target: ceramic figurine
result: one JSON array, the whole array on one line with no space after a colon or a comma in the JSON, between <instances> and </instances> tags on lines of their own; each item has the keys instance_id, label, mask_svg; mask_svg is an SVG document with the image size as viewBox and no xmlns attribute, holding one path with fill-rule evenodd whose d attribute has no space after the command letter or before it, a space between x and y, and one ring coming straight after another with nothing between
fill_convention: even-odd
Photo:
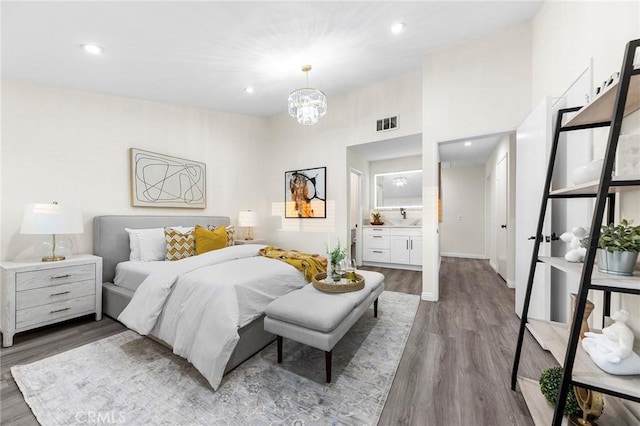
<instances>
[{"instance_id":1,"label":"ceramic figurine","mask_svg":"<svg viewBox=\"0 0 640 426\"><path fill-rule=\"evenodd\" d=\"M619 310L613 314L614 324L602 329L602 334L589 332L585 333L585 337L582 341L582 345L585 350L590 356L596 365L604 371L614 375L631 375L640 374L640 356L633 352L633 346L634 336L633 332L626 324L629 318L629 313L624 310Z\"/></svg>"},{"instance_id":2,"label":"ceramic figurine","mask_svg":"<svg viewBox=\"0 0 640 426\"><path fill-rule=\"evenodd\" d=\"M569 244L570 249L565 255L565 259L569 262L583 262L586 254L586 248L582 247L581 240L585 238L588 234L588 232L585 228L581 227L574 227L570 232L566 232L560 235L560 239L564 242Z\"/></svg>"}]
</instances>

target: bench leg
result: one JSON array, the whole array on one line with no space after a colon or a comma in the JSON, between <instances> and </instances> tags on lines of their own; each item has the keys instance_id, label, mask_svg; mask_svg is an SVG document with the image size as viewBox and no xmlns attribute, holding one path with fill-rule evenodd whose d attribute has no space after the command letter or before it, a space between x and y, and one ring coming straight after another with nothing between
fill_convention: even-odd
<instances>
[{"instance_id":1,"label":"bench leg","mask_svg":"<svg viewBox=\"0 0 640 426\"><path fill-rule=\"evenodd\" d=\"M374 302L374 317L376 317L377 319L378 309L378 298L376 298L376 300Z\"/></svg>"},{"instance_id":2,"label":"bench leg","mask_svg":"<svg viewBox=\"0 0 640 426\"><path fill-rule=\"evenodd\" d=\"M327 383L331 383L331 375L332 355L332 351L325 351L325 359L326 377L326 381Z\"/></svg>"},{"instance_id":3,"label":"bench leg","mask_svg":"<svg viewBox=\"0 0 640 426\"><path fill-rule=\"evenodd\" d=\"M277 361L278 363L282 363L282 351L283 341L283 337L278 335L277 338Z\"/></svg>"}]
</instances>

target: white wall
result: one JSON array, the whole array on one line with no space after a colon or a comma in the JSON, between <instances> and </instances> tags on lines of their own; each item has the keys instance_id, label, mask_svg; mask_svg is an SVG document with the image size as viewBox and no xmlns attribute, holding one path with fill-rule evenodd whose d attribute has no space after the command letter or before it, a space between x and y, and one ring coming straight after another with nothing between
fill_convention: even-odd
<instances>
[{"instance_id":1,"label":"white wall","mask_svg":"<svg viewBox=\"0 0 640 426\"><path fill-rule=\"evenodd\" d=\"M332 217L325 219L274 219L270 232L270 242L285 247L298 247L301 251L322 252L330 232L333 245L338 238L343 243L348 240L348 208L349 166L360 168L353 163L348 165L346 151L349 146L390 138L412 135L421 132L421 100L422 86L421 73L417 71L360 89L341 97L329 97L329 109L327 115L314 127L301 126L287 114L270 117L269 122L272 155L268 159L269 167L264 169L263 181L267 183L267 195L275 215L279 212L284 201L283 176L285 171L312 167L327 166L327 195L329 208L332 212ZM375 119L385 116L396 115L401 116L399 128L392 132L375 133Z\"/></svg>"},{"instance_id":2,"label":"white wall","mask_svg":"<svg viewBox=\"0 0 640 426\"><path fill-rule=\"evenodd\" d=\"M476 258L486 258L485 249L485 166L470 166L466 167L442 167L442 190L443 220L441 226L441 244L442 256L450 256Z\"/></svg>"},{"instance_id":3,"label":"white wall","mask_svg":"<svg viewBox=\"0 0 640 426\"><path fill-rule=\"evenodd\" d=\"M263 182L261 169L268 150L266 119L104 95L3 81L2 94L2 260L33 257L33 245L43 238L19 234L24 207L30 202L57 202L82 209L85 226L84 234L75 236L74 253L92 253L92 218L97 215L122 214L229 215L235 223L239 209L251 209L260 213L262 221L266 220L267 196L259 189ZM133 147L205 162L207 166L207 209L167 209L130 207L129 147ZM264 236L264 227L258 227L257 236Z\"/></svg>"},{"instance_id":4,"label":"white wall","mask_svg":"<svg viewBox=\"0 0 640 426\"><path fill-rule=\"evenodd\" d=\"M423 231L425 239L423 273L423 299L438 300L438 252L436 240L438 236L437 207L437 167L436 154L438 142L514 130L526 116L531 107L531 23L523 23L468 42L426 55L423 61L423 160L424 181L423 198Z\"/></svg>"},{"instance_id":5,"label":"white wall","mask_svg":"<svg viewBox=\"0 0 640 426\"><path fill-rule=\"evenodd\" d=\"M626 42L640 38L640 3L636 1L622 2L611 1L577 2L546 1L532 21L533 35L533 56L532 105L546 95L556 96L562 93L593 58L594 88L601 85L612 73L620 71ZM622 194L619 201L620 208L618 216L633 219L640 224L640 190ZM640 338L640 297L628 295L613 295L613 309L621 307L631 311L633 327ZM604 146L608 132L607 128L594 131L595 152L593 158L602 158ZM623 133L640 133L640 112L626 118L622 129ZM603 301L599 292L591 292L590 298L596 305L596 309L591 316L598 327Z\"/></svg>"}]
</instances>

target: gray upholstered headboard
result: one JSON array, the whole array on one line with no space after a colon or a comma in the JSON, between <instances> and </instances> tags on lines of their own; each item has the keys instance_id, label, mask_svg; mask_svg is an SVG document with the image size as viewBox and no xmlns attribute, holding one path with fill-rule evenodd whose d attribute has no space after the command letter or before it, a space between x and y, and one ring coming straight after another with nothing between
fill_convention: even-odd
<instances>
[{"instance_id":1,"label":"gray upholstered headboard","mask_svg":"<svg viewBox=\"0 0 640 426\"><path fill-rule=\"evenodd\" d=\"M168 226L188 226L203 225L226 226L230 224L230 217L222 216L163 216L129 215L111 215L107 216L98 216L94 218L93 231L94 235L93 244L93 253L103 258L103 282L113 282L116 265L120 262L129 260L130 253L129 238L125 228L137 229L150 228L156 228Z\"/></svg>"}]
</instances>

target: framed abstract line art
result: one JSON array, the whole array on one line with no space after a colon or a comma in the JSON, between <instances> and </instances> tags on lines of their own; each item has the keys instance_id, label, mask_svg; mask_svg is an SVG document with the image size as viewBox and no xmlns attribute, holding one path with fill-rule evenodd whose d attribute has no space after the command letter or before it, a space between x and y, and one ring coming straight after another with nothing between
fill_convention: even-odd
<instances>
[{"instance_id":1,"label":"framed abstract line art","mask_svg":"<svg viewBox=\"0 0 640 426\"><path fill-rule=\"evenodd\" d=\"M289 171L285 172L285 218L326 218L326 167Z\"/></svg>"},{"instance_id":2,"label":"framed abstract line art","mask_svg":"<svg viewBox=\"0 0 640 426\"><path fill-rule=\"evenodd\" d=\"M204 209L206 205L206 167L205 163L180 158L152 152L131 148L130 152L131 182L131 194L132 206L137 207L192 208Z\"/></svg>"}]
</instances>

